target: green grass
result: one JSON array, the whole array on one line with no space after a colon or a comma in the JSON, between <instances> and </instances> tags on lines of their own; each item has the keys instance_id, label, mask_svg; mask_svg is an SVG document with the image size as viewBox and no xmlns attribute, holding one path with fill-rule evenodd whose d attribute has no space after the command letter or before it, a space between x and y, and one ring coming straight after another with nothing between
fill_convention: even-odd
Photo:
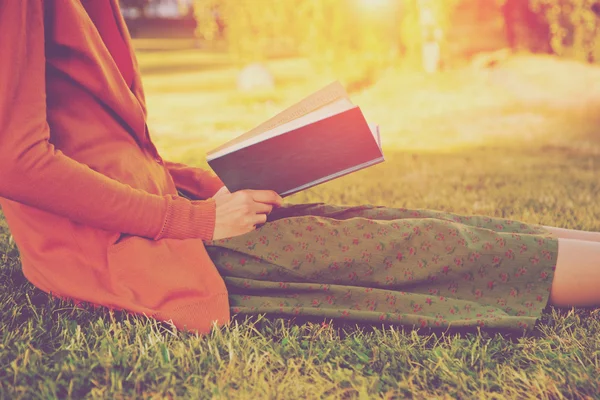
<instances>
[{"instance_id":1,"label":"green grass","mask_svg":"<svg viewBox=\"0 0 600 400\"><path fill-rule=\"evenodd\" d=\"M0 398L8 398L320 398L458 398L600 398L600 314L598 310L547 310L538 328L528 336L502 334L495 332L418 332L387 326L355 326L319 321L295 321L260 318L234 320L232 324L205 337L175 330L171 325L91 307L76 308L50 298L29 285L21 272L18 255L4 221L0 219ZM387 162L297 195L290 202L321 201L345 204L370 203L500 216L538 223L587 230L600 230L600 119L594 109L600 98L589 85L600 72L546 58L516 58L493 71L459 70L428 78L416 73L389 71L376 86L352 96L370 118L381 123ZM154 52L147 49L140 53L154 136L166 157L202 166L205 151L249 128L327 81L326 77L315 79L309 65L301 60L280 60L269 63L281 90L244 96L235 91L235 70L224 55L197 51Z\"/></svg>"}]
</instances>

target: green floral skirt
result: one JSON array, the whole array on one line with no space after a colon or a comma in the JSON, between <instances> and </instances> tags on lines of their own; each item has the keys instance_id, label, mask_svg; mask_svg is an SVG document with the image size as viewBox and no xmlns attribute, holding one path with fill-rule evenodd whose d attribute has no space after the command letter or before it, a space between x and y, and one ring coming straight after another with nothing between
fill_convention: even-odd
<instances>
[{"instance_id":1,"label":"green floral skirt","mask_svg":"<svg viewBox=\"0 0 600 400\"><path fill-rule=\"evenodd\" d=\"M233 238L209 242L206 248L228 287L232 314L268 314L318 317L376 323L391 323L414 327L484 327L522 330L533 326L547 304L557 259L558 243L543 227L509 220L476 216L462 216L438 211L399 209L373 206L343 207L320 204L288 205L274 211L265 225L250 233Z\"/></svg>"}]
</instances>

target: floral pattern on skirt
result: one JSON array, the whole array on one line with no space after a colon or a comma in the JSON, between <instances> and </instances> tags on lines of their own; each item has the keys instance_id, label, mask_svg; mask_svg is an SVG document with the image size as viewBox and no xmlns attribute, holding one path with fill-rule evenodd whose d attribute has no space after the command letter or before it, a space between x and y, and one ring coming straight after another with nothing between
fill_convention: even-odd
<instances>
[{"instance_id":1,"label":"floral pattern on skirt","mask_svg":"<svg viewBox=\"0 0 600 400\"><path fill-rule=\"evenodd\" d=\"M544 227L511 220L478 216L464 216L440 211L403 209L370 206L344 207L320 204L289 205L274 210L265 225L245 235L207 243L207 250L227 285L232 314L265 314L313 316L335 319L391 323L415 327L485 327L521 330L533 327L547 304L557 259L558 243Z\"/></svg>"}]
</instances>

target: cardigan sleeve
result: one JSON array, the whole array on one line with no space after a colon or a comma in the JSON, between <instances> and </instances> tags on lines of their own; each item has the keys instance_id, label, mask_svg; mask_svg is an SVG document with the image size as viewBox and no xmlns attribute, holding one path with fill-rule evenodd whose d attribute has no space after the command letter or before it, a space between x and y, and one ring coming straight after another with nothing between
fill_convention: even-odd
<instances>
[{"instance_id":1,"label":"cardigan sleeve","mask_svg":"<svg viewBox=\"0 0 600 400\"><path fill-rule=\"evenodd\" d=\"M50 143L50 131L46 117L44 11L43 0L30 0L16 1L0 1L0 47L5 61L0 63L0 197L68 218L76 222L102 229L155 239L166 237L181 239L190 238L211 239L214 230L215 216L215 201L192 201L176 196L158 196L128 186L99 173L63 154Z\"/></svg>"},{"instance_id":2,"label":"cardigan sleeve","mask_svg":"<svg viewBox=\"0 0 600 400\"><path fill-rule=\"evenodd\" d=\"M211 198L224 184L217 176L210 172L201 168L191 167L183 164L172 162L164 162L167 168L176 185L177 189L187 196L197 200L201 200Z\"/></svg>"}]
</instances>

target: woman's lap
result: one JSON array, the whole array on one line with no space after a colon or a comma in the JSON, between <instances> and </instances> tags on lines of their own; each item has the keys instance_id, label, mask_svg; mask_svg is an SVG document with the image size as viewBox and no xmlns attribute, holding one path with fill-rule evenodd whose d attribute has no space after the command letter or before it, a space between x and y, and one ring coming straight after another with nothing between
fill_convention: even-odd
<instances>
[{"instance_id":1,"label":"woman's lap","mask_svg":"<svg viewBox=\"0 0 600 400\"><path fill-rule=\"evenodd\" d=\"M287 206L274 210L269 217L269 222L284 218L310 215L342 220L358 217L376 220L383 220L429 218L447 220L470 226L488 229L501 232L510 233L545 234L547 229L539 225L529 224L507 219L476 215L463 215L441 211L421 209L392 208L383 206L363 205L347 207L320 203L313 203L309 204L298 204Z\"/></svg>"},{"instance_id":2,"label":"woman's lap","mask_svg":"<svg viewBox=\"0 0 600 400\"><path fill-rule=\"evenodd\" d=\"M370 206L346 207L313 204L289 206L274 211L265 225L246 235L208 243L207 250L228 286L232 313L272 313L292 315L306 315L369 321L383 321L422 326L455 326L484 325L518 329L533 324L547 303L556 261L557 243L542 227L508 220L474 216L462 216L437 211L396 209Z\"/></svg>"}]
</instances>

